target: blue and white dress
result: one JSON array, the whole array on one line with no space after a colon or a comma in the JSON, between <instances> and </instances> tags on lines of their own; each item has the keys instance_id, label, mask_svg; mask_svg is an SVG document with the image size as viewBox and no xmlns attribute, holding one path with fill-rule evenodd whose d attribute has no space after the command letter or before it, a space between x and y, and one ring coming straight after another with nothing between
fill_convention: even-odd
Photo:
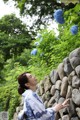
<instances>
[{"instance_id":1,"label":"blue and white dress","mask_svg":"<svg viewBox=\"0 0 80 120\"><path fill-rule=\"evenodd\" d=\"M26 90L22 95L24 98L24 106L22 115L19 114L18 118L20 120L19 118L22 117L23 113L24 113L29 117L27 118L25 119L27 120L54 120L55 119L54 115L55 113L53 109L51 108L47 108L46 110L42 100L38 95L37 93L32 91L33 90L28 89L30 90Z\"/></svg>"}]
</instances>

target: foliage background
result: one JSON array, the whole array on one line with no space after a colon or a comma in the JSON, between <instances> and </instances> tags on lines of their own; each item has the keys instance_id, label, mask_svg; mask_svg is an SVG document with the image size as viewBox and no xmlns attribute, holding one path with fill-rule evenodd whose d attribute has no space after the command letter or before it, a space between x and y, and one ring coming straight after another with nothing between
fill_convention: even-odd
<instances>
[{"instance_id":1,"label":"foliage background","mask_svg":"<svg viewBox=\"0 0 80 120\"><path fill-rule=\"evenodd\" d=\"M35 74L38 79L38 81L43 80L45 75L49 75L49 74L52 69L56 69L59 63L63 61L64 58L68 56L71 51L79 47L80 47L80 4L76 4L76 6L75 7L68 10L64 10L64 13L65 23L61 25L59 23L58 26L59 36L55 36L55 34L53 30L49 31L46 27L44 30L39 30L38 33L42 36L35 38L37 39L32 40L31 36L28 33L28 31L26 27L25 29L25 25L23 25L19 19L18 19L13 15L8 16L4 16L0 21L0 111L9 111L9 120L11 120L15 111L16 107L19 105L21 98L22 97L18 94L17 89L18 88L17 79L18 75L22 73L22 72L29 71L33 74ZM78 32L76 35L72 35L70 31L70 27L75 24L78 25ZM38 51L36 55L31 55L31 50L35 49L33 48L37 48L37 52ZM14 25L13 23L8 21L14 19ZM37 46L36 47L35 42L39 42L39 45ZM13 32L17 29L19 31L15 32ZM6 18L8 22L10 23L6 23ZM14 26L15 22L17 24Z\"/></svg>"}]
</instances>

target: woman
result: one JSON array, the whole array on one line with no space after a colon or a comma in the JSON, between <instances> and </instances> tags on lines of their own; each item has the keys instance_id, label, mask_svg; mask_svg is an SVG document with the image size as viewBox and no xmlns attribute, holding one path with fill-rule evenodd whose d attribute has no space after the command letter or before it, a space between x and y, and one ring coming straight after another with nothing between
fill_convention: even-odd
<instances>
[{"instance_id":1,"label":"woman","mask_svg":"<svg viewBox=\"0 0 80 120\"><path fill-rule=\"evenodd\" d=\"M45 107L42 100L38 95L36 92L37 86L36 88L37 84L37 80L34 76L29 73L26 72L22 74L18 77L18 80L19 86L18 91L20 95L21 93L24 98L24 105L22 113L19 114L18 117L19 120L23 120L24 113L27 115L26 120L55 120L54 114L56 114L54 113L59 111L59 110L68 106L68 101L69 101L68 99L66 100L61 104L58 104L54 106L56 107L52 107L45 109Z\"/></svg>"}]
</instances>

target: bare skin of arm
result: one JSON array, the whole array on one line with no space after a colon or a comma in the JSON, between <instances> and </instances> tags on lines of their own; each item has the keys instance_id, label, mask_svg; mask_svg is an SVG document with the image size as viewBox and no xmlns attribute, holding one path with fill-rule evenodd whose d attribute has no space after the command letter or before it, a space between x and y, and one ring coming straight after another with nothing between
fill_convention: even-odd
<instances>
[{"instance_id":1,"label":"bare skin of arm","mask_svg":"<svg viewBox=\"0 0 80 120\"><path fill-rule=\"evenodd\" d=\"M60 103L56 105L55 106L54 108L53 106L53 110L57 112L62 109L69 106L69 99L66 99L62 104Z\"/></svg>"}]
</instances>

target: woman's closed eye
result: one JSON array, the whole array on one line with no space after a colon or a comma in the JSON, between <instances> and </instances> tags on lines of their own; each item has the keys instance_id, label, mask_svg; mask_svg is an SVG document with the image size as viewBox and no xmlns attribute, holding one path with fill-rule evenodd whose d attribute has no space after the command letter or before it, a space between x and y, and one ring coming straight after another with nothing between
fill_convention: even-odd
<instances>
[{"instance_id":1,"label":"woman's closed eye","mask_svg":"<svg viewBox=\"0 0 80 120\"><path fill-rule=\"evenodd\" d=\"M29 78L32 78L32 75L30 75Z\"/></svg>"}]
</instances>

